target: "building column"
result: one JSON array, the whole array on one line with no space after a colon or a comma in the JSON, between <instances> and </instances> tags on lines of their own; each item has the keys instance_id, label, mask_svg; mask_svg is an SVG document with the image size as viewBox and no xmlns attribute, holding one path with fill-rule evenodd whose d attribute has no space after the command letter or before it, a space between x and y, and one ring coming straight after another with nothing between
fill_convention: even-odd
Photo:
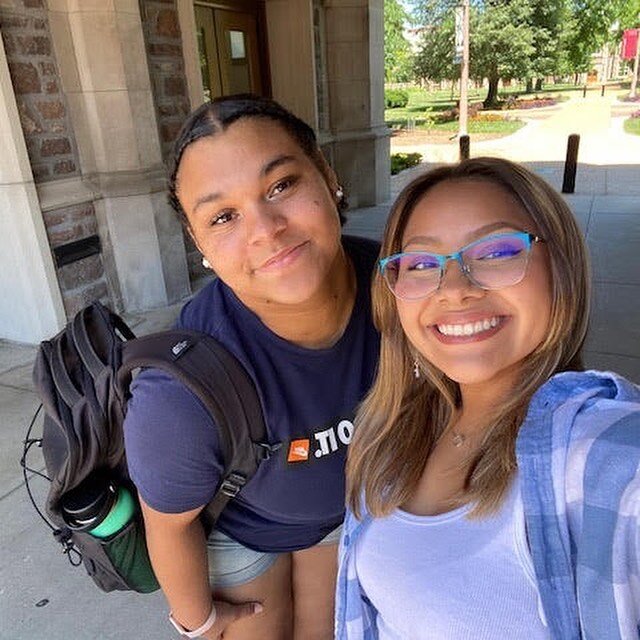
<instances>
[{"instance_id":1,"label":"building column","mask_svg":"<svg viewBox=\"0 0 640 640\"><path fill-rule=\"evenodd\" d=\"M388 200L390 188L389 143L390 132L384 122L384 53L383 0L325 0L327 78L330 128L334 140L330 145L333 165L346 187L350 205L356 207L371 205Z\"/></svg>"},{"instance_id":2,"label":"building column","mask_svg":"<svg viewBox=\"0 0 640 640\"><path fill-rule=\"evenodd\" d=\"M77 142L83 179L100 195L94 204L99 225L105 261L116 272L124 310L143 310L177 301L190 293L185 251L179 223L167 202L165 176L139 9L138 0L48 0L50 25L64 89Z\"/></svg>"},{"instance_id":3,"label":"building column","mask_svg":"<svg viewBox=\"0 0 640 640\"><path fill-rule=\"evenodd\" d=\"M34 183L2 39L0 39L0 138L2 145L0 156L0 309L0 337L16 341L34 343L49 337L62 328L66 320L64 308Z\"/></svg>"}]
</instances>

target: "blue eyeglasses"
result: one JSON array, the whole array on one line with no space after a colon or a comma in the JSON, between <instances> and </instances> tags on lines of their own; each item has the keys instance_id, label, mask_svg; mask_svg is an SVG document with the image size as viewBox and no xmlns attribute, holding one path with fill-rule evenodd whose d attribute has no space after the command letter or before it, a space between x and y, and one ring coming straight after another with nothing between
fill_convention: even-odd
<instances>
[{"instance_id":1,"label":"blue eyeglasses","mask_svg":"<svg viewBox=\"0 0 640 640\"><path fill-rule=\"evenodd\" d=\"M525 276L531 248L533 243L544 242L542 238L526 232L512 232L492 235L482 238L463 247L458 252L447 255L423 252L403 252L380 259L378 264L380 272L390 290L396 297L407 300L413 300L427 297L439 288L448 262L453 259L458 262L463 273L474 285L487 290L498 289L519 283Z\"/></svg>"}]
</instances>

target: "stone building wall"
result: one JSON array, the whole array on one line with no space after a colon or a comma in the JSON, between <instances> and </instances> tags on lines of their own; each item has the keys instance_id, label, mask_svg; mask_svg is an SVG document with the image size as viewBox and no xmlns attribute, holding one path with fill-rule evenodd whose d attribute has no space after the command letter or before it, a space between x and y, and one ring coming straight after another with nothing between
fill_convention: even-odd
<instances>
[{"instance_id":1,"label":"stone building wall","mask_svg":"<svg viewBox=\"0 0 640 640\"><path fill-rule=\"evenodd\" d=\"M111 305L101 253L95 254L62 266L57 266L56 271L63 298L64 307L68 317L96 299ZM53 250L70 242L98 234L98 228L93 203L85 203L43 213L46 230L50 245Z\"/></svg>"},{"instance_id":2,"label":"stone building wall","mask_svg":"<svg viewBox=\"0 0 640 640\"><path fill-rule=\"evenodd\" d=\"M172 149L173 143L184 120L190 111L190 107L185 77L181 36L176 5L174 0L140 0L141 13L153 92L161 141L163 158L167 165Z\"/></svg>"},{"instance_id":3,"label":"stone building wall","mask_svg":"<svg viewBox=\"0 0 640 640\"><path fill-rule=\"evenodd\" d=\"M185 75L182 41L177 8L175 0L140 0L140 6L154 101L155 105L163 158L166 166L170 165L173 144L184 120L191 111ZM200 255L189 236L185 234L185 244L190 280L193 281L207 274L200 261Z\"/></svg>"},{"instance_id":4,"label":"stone building wall","mask_svg":"<svg viewBox=\"0 0 640 640\"><path fill-rule=\"evenodd\" d=\"M79 166L74 136L69 123L66 105L55 60L44 0L16 0L12 9L0 7L0 26L30 160L35 181L40 182L79 175Z\"/></svg>"},{"instance_id":5,"label":"stone building wall","mask_svg":"<svg viewBox=\"0 0 640 640\"><path fill-rule=\"evenodd\" d=\"M0 31L3 40L20 119L35 183L41 184L80 176L78 153L53 48L44 0L15 0L11 8L0 6ZM56 272L66 312L70 316L93 299L109 300L104 269L101 255L97 254L57 268ZM51 250L71 242L97 234L97 222L92 201L43 212L43 218Z\"/></svg>"}]
</instances>

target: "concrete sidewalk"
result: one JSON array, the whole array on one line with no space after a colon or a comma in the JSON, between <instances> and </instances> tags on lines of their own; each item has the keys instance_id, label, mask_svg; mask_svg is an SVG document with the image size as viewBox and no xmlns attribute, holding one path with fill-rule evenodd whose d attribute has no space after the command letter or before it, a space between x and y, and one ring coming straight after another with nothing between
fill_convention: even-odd
<instances>
[{"instance_id":1,"label":"concrete sidewalk","mask_svg":"<svg viewBox=\"0 0 640 640\"><path fill-rule=\"evenodd\" d=\"M50 534L29 503L19 464L25 432L38 403L31 384L31 370L36 347L0 342L0 621L0 640L113 640L127 638L163 640L178 637L168 623L166 606L161 594L101 593L84 574L84 570L71 567ZM577 194L566 197L587 237L593 261L595 298L587 347L587 361L590 367L615 370L640 383L640 199L638 195L639 167L624 164L615 166L579 166ZM349 212L345 232L379 238L389 210L388 204ZM127 318L137 333L142 334L169 326L176 316L181 304ZM562 163L534 161L531 166L553 184L559 186L562 173ZM394 195L414 176L428 167L423 165L396 176L393 181ZM44 504L46 482L35 477L31 482L38 504ZM30 461L34 468L43 469L40 451L34 451ZM611 195L610 185L615 185L616 193ZM629 183L635 174L635 184Z\"/></svg>"},{"instance_id":2,"label":"concrete sidewalk","mask_svg":"<svg viewBox=\"0 0 640 640\"><path fill-rule=\"evenodd\" d=\"M507 117L516 117L525 121L526 125L513 134L501 138L476 142L471 134L471 156L487 155L507 158L518 162L533 163L564 162L568 135L576 133L581 136L578 160L585 167L602 167L602 175L618 174L618 167L627 167L629 175L635 175L635 179L626 181L629 186L634 188L633 193L640 193L640 180L638 168L640 161L640 136L626 134L623 129L624 116L615 116L620 112L631 113L633 103L620 103L612 96L590 96L586 98L574 97L547 111L548 117L541 118L536 112L519 111L516 116L511 112L506 112ZM420 152L425 162L456 162L458 155L458 141L453 139L449 144L404 144L401 135L391 139L391 152ZM578 178L582 181L577 184L577 192L624 194L615 187L607 188L606 181L595 184L588 179L591 174L588 169Z\"/></svg>"}]
</instances>

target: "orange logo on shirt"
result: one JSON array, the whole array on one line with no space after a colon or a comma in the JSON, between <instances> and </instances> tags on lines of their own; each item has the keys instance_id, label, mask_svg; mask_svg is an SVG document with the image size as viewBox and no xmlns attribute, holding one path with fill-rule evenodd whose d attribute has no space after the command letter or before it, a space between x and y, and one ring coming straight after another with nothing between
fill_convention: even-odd
<instances>
[{"instance_id":1,"label":"orange logo on shirt","mask_svg":"<svg viewBox=\"0 0 640 640\"><path fill-rule=\"evenodd\" d=\"M296 462L307 461L309 457L309 451L310 443L309 439L299 439L291 441L287 459L288 462Z\"/></svg>"}]
</instances>

